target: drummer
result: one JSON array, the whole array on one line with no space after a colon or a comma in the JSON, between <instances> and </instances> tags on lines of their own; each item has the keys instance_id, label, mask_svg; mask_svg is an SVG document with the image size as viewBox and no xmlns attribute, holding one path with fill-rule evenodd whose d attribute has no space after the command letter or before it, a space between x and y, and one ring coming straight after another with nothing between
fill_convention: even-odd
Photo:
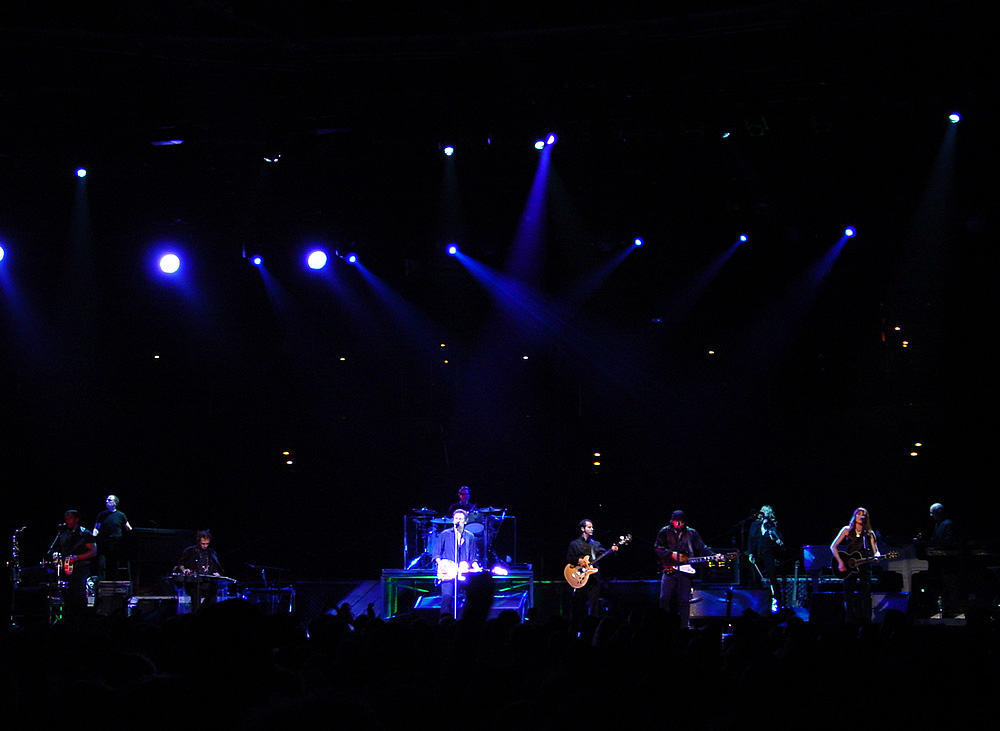
<instances>
[{"instance_id":1,"label":"drummer","mask_svg":"<svg viewBox=\"0 0 1000 731\"><path fill-rule=\"evenodd\" d=\"M476 504L471 501L471 492L469 486L461 486L458 491L459 501L451 505L446 512L449 524L456 510L464 510L468 515L466 522L466 529L475 534L480 534L483 530L483 519L481 514L478 509Z\"/></svg>"}]
</instances>

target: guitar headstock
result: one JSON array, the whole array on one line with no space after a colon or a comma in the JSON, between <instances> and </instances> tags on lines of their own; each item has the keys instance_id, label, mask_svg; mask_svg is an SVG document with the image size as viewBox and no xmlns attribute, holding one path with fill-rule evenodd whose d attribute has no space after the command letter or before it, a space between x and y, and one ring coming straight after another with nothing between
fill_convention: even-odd
<instances>
[{"instance_id":1,"label":"guitar headstock","mask_svg":"<svg viewBox=\"0 0 1000 731\"><path fill-rule=\"evenodd\" d=\"M631 533L626 535L620 536L619 540L617 541L617 545L622 546L626 546L632 541L632 537Z\"/></svg>"}]
</instances>

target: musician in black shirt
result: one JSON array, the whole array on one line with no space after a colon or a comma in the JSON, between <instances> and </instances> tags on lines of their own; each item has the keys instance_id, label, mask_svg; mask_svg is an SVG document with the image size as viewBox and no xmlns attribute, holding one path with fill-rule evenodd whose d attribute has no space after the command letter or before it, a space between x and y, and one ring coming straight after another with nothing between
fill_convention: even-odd
<instances>
[{"instance_id":1,"label":"musician in black shirt","mask_svg":"<svg viewBox=\"0 0 1000 731\"><path fill-rule=\"evenodd\" d=\"M697 530L687 527L685 513L679 509L672 513L671 522L660 530L654 544L654 549L660 559L663 570L660 594L660 607L668 611L674 611L680 618L682 628L687 628L690 614L690 603L694 569L687 561L691 557L716 555L720 561L725 559L707 547Z\"/></svg>"},{"instance_id":2,"label":"musician in black shirt","mask_svg":"<svg viewBox=\"0 0 1000 731\"><path fill-rule=\"evenodd\" d=\"M773 508L769 505L763 505L759 512L757 520L751 524L748 537L748 548L750 561L756 568L760 575L769 585L772 596L771 609L776 612L780 607L780 593L778 589L777 559L776 554L784 544L777 526L777 521Z\"/></svg>"},{"instance_id":3,"label":"musician in black shirt","mask_svg":"<svg viewBox=\"0 0 1000 731\"><path fill-rule=\"evenodd\" d=\"M584 519L578 524L582 534L569 544L567 552L567 564L574 566L587 564L591 565L608 551L601 544L593 538L594 528L592 520ZM593 573L588 577L586 585L578 589L574 588L571 600L571 624L574 632L579 632L582 616L599 614L599 598L601 581L599 573ZM610 551L618 551L618 545L612 545Z\"/></svg>"},{"instance_id":4,"label":"musician in black shirt","mask_svg":"<svg viewBox=\"0 0 1000 731\"><path fill-rule=\"evenodd\" d=\"M100 579L118 580L118 567L124 560L121 549L121 543L127 531L131 531L132 527L124 513L118 509L119 499L117 495L109 494L106 499L106 509L98 514L92 534L97 538L97 543L99 552L98 563L98 575Z\"/></svg>"},{"instance_id":5,"label":"musician in black shirt","mask_svg":"<svg viewBox=\"0 0 1000 731\"><path fill-rule=\"evenodd\" d=\"M90 562L98 555L95 538L92 533L81 526L79 512L75 510L69 510L64 515L63 529L53 544L53 549L62 565L62 579L65 583L62 593L64 605L65 616L69 617L81 615L87 609L87 581L90 576Z\"/></svg>"},{"instance_id":6,"label":"musician in black shirt","mask_svg":"<svg viewBox=\"0 0 1000 731\"><path fill-rule=\"evenodd\" d=\"M196 533L197 543L185 549L180 558L174 572L188 576L195 575L200 578L184 582L185 589L192 601L192 612L196 612L202 605L215 603L219 582L212 578L221 576L222 570L217 556L214 550L210 548L211 534L208 530L203 530Z\"/></svg>"},{"instance_id":7,"label":"musician in black shirt","mask_svg":"<svg viewBox=\"0 0 1000 731\"><path fill-rule=\"evenodd\" d=\"M874 532L871 526L870 516L866 508L860 507L854 511L850 523L842 528L830 546L835 565L841 573L848 570L840 551L850 556L857 554L858 558L868 559L881 557ZM866 622L872 619L871 583L871 564L865 563L845 577L843 586L847 619L853 622Z\"/></svg>"}]
</instances>

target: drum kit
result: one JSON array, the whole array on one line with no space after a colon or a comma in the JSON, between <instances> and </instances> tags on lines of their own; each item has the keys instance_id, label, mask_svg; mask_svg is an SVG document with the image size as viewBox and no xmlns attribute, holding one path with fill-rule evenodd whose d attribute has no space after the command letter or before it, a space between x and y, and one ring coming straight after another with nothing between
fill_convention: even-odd
<instances>
[{"instance_id":1,"label":"drum kit","mask_svg":"<svg viewBox=\"0 0 1000 731\"><path fill-rule=\"evenodd\" d=\"M432 567L432 555L439 534L453 525L452 516L437 517L437 511L424 507L412 509L404 519L404 569L427 569ZM480 556L488 563L498 562L498 558L493 551L493 545L505 523L516 520L515 516L508 515L506 508L492 507L476 508L468 514L465 529L475 536L479 544Z\"/></svg>"}]
</instances>

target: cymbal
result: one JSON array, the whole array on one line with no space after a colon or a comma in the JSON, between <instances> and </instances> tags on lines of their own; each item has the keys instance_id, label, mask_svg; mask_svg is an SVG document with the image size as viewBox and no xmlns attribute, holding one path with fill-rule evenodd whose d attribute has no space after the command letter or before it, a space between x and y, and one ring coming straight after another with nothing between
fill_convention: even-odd
<instances>
[{"instance_id":1,"label":"cymbal","mask_svg":"<svg viewBox=\"0 0 1000 731\"><path fill-rule=\"evenodd\" d=\"M505 508L493 507L486 507L484 508L480 508L479 511L480 513L487 514L501 513L505 511Z\"/></svg>"},{"instance_id":2,"label":"cymbal","mask_svg":"<svg viewBox=\"0 0 1000 731\"><path fill-rule=\"evenodd\" d=\"M437 511L430 509L426 507L420 508L415 508L411 510L411 513L419 515L436 515Z\"/></svg>"},{"instance_id":3,"label":"cymbal","mask_svg":"<svg viewBox=\"0 0 1000 731\"><path fill-rule=\"evenodd\" d=\"M440 518L435 518L431 520L431 524L444 525L452 525L452 518L442 517Z\"/></svg>"}]
</instances>

